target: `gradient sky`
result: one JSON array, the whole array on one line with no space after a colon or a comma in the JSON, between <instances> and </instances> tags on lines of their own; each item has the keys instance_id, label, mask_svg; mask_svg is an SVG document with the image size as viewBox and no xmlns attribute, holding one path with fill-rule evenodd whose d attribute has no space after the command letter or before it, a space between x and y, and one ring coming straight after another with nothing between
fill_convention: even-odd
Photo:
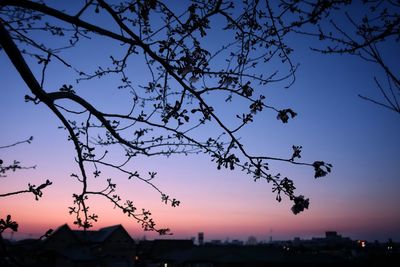
<instances>
[{"instance_id":1,"label":"gradient sky","mask_svg":"<svg viewBox=\"0 0 400 267\"><path fill-rule=\"evenodd\" d=\"M303 145L303 161L323 160L333 164L333 173L315 181L312 168L296 167L274 162L270 168L294 179L299 192L310 198L310 209L298 215L293 215L290 210L291 204L287 199L277 204L269 184L262 182L253 182L252 178L239 170L232 171L222 170L218 171L207 155L141 158L134 162L138 169L157 171L159 175L155 182L161 189L182 202L181 207L173 208L161 203L158 193L138 181L127 181L114 176L119 192L133 200L139 208L143 207L152 211L154 219L160 227L170 227L176 238L189 238L205 231L205 239L245 239L252 234L260 240L279 239L290 239L296 236L307 238L324 235L325 231L332 230L355 239L384 240L391 238L400 242L400 156L400 115L360 99L357 94L380 97L373 82L373 76L381 74L375 66L350 56L324 56L308 50L310 45L319 45L303 38L297 37L290 41L295 49L293 60L300 63L296 83L288 89L281 84L261 89L271 104L294 109L300 115L285 125L276 120L274 113L266 112L256 118L253 124L241 133L242 140L254 154L266 154L286 157L290 155L292 145ZM0 102L1 118L0 147L34 135L34 142L29 145L25 144L9 149L0 150L0 158L6 161L19 160L26 166L37 165L36 169L11 173L5 178L0 178L1 192L17 190L26 187L28 183L38 184L49 178L54 184L45 190L43 198L37 202L32 195L19 195L0 199L0 218L10 214L20 223L19 231L13 237L21 238L41 236L48 228L55 228L64 223L72 225L73 217L68 214L67 206L72 205L72 193L80 190L79 185L69 175L78 170L74 162L74 150L65 131L56 128L61 124L45 106L24 102L24 95L30 92L2 50L0 56L0 81L1 89ZM81 84L76 88L80 94L94 101L96 106L109 110L119 108L126 100L126 92L114 90L112 79ZM151 233L144 233L136 223L130 220L104 200L92 198L89 205L101 217L95 228L121 223L135 238L158 237ZM108 42L103 40L91 40L96 42L96 49L89 43L83 44L73 59L82 66L89 68L107 60ZM51 91L65 83L72 83L70 76L57 67L49 74L46 89ZM398 45L385 47L384 53L397 74L400 69L400 50ZM218 31L207 40L218 47ZM135 74L140 82L144 76L139 66ZM104 183L101 179L91 182L100 188ZM31 67L39 74L34 61L28 60ZM233 106L224 110L228 114L237 108ZM202 134L207 135L209 129L203 127Z\"/></svg>"}]
</instances>

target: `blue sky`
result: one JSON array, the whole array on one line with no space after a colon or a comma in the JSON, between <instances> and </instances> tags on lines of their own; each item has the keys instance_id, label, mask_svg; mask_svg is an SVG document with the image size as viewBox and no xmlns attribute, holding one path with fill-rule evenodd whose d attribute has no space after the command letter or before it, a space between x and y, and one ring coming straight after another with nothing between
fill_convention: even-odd
<instances>
[{"instance_id":1,"label":"blue sky","mask_svg":"<svg viewBox=\"0 0 400 267\"><path fill-rule=\"evenodd\" d=\"M373 81L374 74L381 78L380 70L373 65L351 56L323 55L310 51L309 46L316 43L298 35L291 40L295 49L293 60L300 63L295 84L288 89L284 89L285 82L257 89L265 95L268 103L281 108L292 107L299 115L287 124L280 123L273 112L266 111L256 117L254 123L241 132L242 141L252 153L284 157L290 157L292 145L303 145L302 159L306 161L323 160L333 164L333 171L329 176L314 180L312 168L295 167L277 162L270 162L271 170L289 176L295 180L299 193L305 194L311 201L310 209L299 215L290 214L290 202L277 203L269 185L262 182L254 183L251 177L240 171L218 171L207 155L179 156L168 158L138 158L133 167L142 170L156 170L159 174L155 183L172 196L182 201L182 207L173 208L163 205L158 196L151 188L136 181L127 181L117 176L120 191L135 200L138 206L150 209L160 225L170 227L177 237L194 237L198 231L205 231L206 238L235 238L246 239L250 234L268 240L271 230L275 239L301 237L322 236L325 230L336 230L343 235L355 238L378 239L383 241L390 237L400 241L400 213L397 206L400 201L400 175L399 149L400 115L360 99L358 94L381 98ZM47 107L24 102L24 97L29 91L3 52L0 52L0 69L2 129L0 133L0 145L5 145L31 136L35 138L33 144L20 146L0 152L2 158L10 160L17 159L27 165L38 165L36 170L18 172L2 179L2 191L24 187L28 182L39 183L50 177L55 184L46 190L44 198L36 203L30 195L1 199L1 215L12 213L20 223L20 235L37 234L49 227L54 228L65 222L72 223L73 218L67 214L67 206L71 205L73 190L79 190L79 185L68 176L77 171L72 144L66 141L66 132L56 128L61 125ZM116 109L129 110L129 94L122 90L115 90L116 80L108 79L76 84L77 92L106 111ZM76 54L67 54L79 65L89 69L108 60L108 49L116 49L100 38L83 43ZM139 226L121 215L103 200L93 200L93 209L100 214L100 221L96 227L112 224L123 223L134 237L144 236ZM45 89L52 91L73 80L69 73L56 66L48 75ZM400 51L398 43L384 48L384 53L398 74ZM220 98L210 99L216 103L216 112L228 119L242 105L228 104L219 104ZM136 82L145 81L146 75L141 65L135 66L133 73ZM205 137L213 132L212 128L203 127L197 134ZM221 41L217 38L209 38L210 46L218 46ZM92 180L91 185L99 188L104 185L104 181ZM39 74L36 62L28 60L35 73ZM111 172L106 175L117 175Z\"/></svg>"}]
</instances>

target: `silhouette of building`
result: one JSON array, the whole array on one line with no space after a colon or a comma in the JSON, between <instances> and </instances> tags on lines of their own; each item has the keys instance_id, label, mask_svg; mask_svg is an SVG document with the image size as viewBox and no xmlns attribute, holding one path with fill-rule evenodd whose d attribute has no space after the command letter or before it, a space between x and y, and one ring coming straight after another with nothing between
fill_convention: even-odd
<instances>
[{"instance_id":1,"label":"silhouette of building","mask_svg":"<svg viewBox=\"0 0 400 267\"><path fill-rule=\"evenodd\" d=\"M135 252L135 242L122 226L118 225L102 228L97 231L83 231L71 230L69 226L66 224L59 228L43 242L41 250L40 256L45 262L47 266L59 266L63 267L76 266L114 266L129 267L134 266Z\"/></svg>"},{"instance_id":2,"label":"silhouette of building","mask_svg":"<svg viewBox=\"0 0 400 267\"><path fill-rule=\"evenodd\" d=\"M199 232L198 235L198 243L199 245L203 245L204 243L204 232Z\"/></svg>"},{"instance_id":3,"label":"silhouette of building","mask_svg":"<svg viewBox=\"0 0 400 267\"><path fill-rule=\"evenodd\" d=\"M4 241L21 265L33 267L44 266L79 267L83 266L94 267L153 267L157 266L166 267L236 267L241 266L272 267L304 267L308 266L331 267L335 266L350 267L363 266L370 267L391 266L395 267L400 266L400 253L399 244L390 240L385 243L369 243L365 246L360 245L361 243L342 236L333 231L326 232L324 237L302 240L298 238L286 241L275 241L271 243L263 243L249 242L245 246L242 241L236 240L224 243L220 242L204 242L204 236L203 232L200 245L195 245L193 240L164 239L160 240L142 240L135 243L130 236L121 225L117 225L103 228L97 231L80 231L72 230L67 225L63 225L44 240L27 239L16 242ZM0 254L0 267L15 266L7 264L6 258Z\"/></svg>"}]
</instances>

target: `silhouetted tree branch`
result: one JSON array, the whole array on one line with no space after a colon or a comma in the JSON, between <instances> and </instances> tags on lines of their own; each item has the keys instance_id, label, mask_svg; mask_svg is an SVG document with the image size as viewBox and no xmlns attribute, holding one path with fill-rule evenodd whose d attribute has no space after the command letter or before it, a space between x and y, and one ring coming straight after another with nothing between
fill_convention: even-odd
<instances>
[{"instance_id":1,"label":"silhouetted tree branch","mask_svg":"<svg viewBox=\"0 0 400 267\"><path fill-rule=\"evenodd\" d=\"M30 144L33 140L33 136L29 137L28 139L16 142L12 144L3 146L0 146L0 149L3 149L12 147L22 144L26 143Z\"/></svg>"},{"instance_id":2,"label":"silhouetted tree branch","mask_svg":"<svg viewBox=\"0 0 400 267\"><path fill-rule=\"evenodd\" d=\"M17 223L11 219L11 215L7 215L5 219L0 219L0 264L6 264L6 266L22 266L16 258L10 253L9 248L5 243L3 237L3 232L8 229L10 229L15 232L18 231L18 223Z\"/></svg>"},{"instance_id":3,"label":"silhouetted tree branch","mask_svg":"<svg viewBox=\"0 0 400 267\"><path fill-rule=\"evenodd\" d=\"M46 180L46 182L38 186L34 185L28 184L28 189L11 192L1 193L0 191L0 197L5 197L26 193L32 193L37 201L43 194L42 190L53 183L48 180ZM14 160L12 164L4 165L4 161L0 158L0 177L4 177L3 178L7 177L7 172L11 171L15 172L16 170L27 169L33 169L36 167L34 166L30 167L26 167L22 166L20 162L16 160ZM16 142L12 144L8 145L0 146L0 149L5 149L14 147L18 145L26 143L29 144L33 141L33 137L31 135L31 137L25 140ZM2 224L4 222L2 219L0 224Z\"/></svg>"},{"instance_id":4,"label":"silhouetted tree branch","mask_svg":"<svg viewBox=\"0 0 400 267\"><path fill-rule=\"evenodd\" d=\"M17 222L12 220L11 215L7 215L5 219L0 219L0 264L11 264L9 266L23 266L13 254L9 252L9 248L5 243L3 239L3 232L8 229L14 232L17 232L19 226ZM42 190L53 183L47 180L39 186L28 184L28 189L16 191L12 192L0 193L0 197L7 197L27 193L32 193L37 201L43 194ZM25 167L20 165L20 161L14 160L12 164L8 165L4 165L4 161L0 158L0 173L1 173L0 177L7 178L7 172L12 171L14 172L18 170L25 169L34 169L36 166L30 167ZM8 145L0 146L0 149L6 149L14 147L25 143L30 144L33 140L32 136L25 140L16 142L12 144Z\"/></svg>"},{"instance_id":5,"label":"silhouetted tree branch","mask_svg":"<svg viewBox=\"0 0 400 267\"><path fill-rule=\"evenodd\" d=\"M333 13L328 23L316 26L317 30L313 31L307 31L299 30L296 32L315 37L327 45L322 48L312 47L313 50L326 54L341 54L354 55L367 62L374 64L381 69L382 74L373 78L382 99L359 95L360 98L391 110L400 114L400 75L393 65L388 63L388 59L393 57L392 52L387 51L387 45L400 42L400 5L396 1L374 0L365 0L358 4L358 8L347 11L344 9Z\"/></svg>"},{"instance_id":6,"label":"silhouetted tree branch","mask_svg":"<svg viewBox=\"0 0 400 267\"><path fill-rule=\"evenodd\" d=\"M82 1L78 12L74 15L46 5L45 1L13 0L0 0L0 45L30 90L30 94L25 96L25 102L46 105L62 124L74 146L79 172L71 174L82 186L82 191L73 195L74 206L68 211L75 216L75 224L87 229L98 219L97 215L90 212L86 203L90 195L105 197L116 207L141 224L145 230L154 230L162 234L168 233L168 229L157 228L148 211L143 209L139 212L131 200L124 201L116 192L117 185L107 178L104 190L94 191L88 186L88 179L101 176L102 168L117 170L128 179L139 179L159 192L162 201L174 207L180 204L179 200L171 197L156 186L153 181L157 174L153 169L144 175L129 165L138 156L164 156L206 153L218 168L233 169L237 168L249 174L255 181L262 179L270 183L278 201L285 195L293 202L292 212L296 214L309 207L309 199L295 193L294 182L287 177L269 173L269 162L276 161L309 167L314 171L314 178L323 177L331 171L331 165L322 161L300 162L302 146L294 145L290 156L255 155L242 143L242 130L252 122L260 112L269 111L283 123L287 123L298 114L290 108L281 108L269 105L260 90L271 84L285 82L286 89L295 82L295 73L298 65L291 58L292 48L285 43L286 36L296 29L318 22L333 9L348 1L318 1L314 4L306 1L245 1L238 3L227 1L186 1L178 12L173 5L154 0L146 1L111 2L102 0ZM104 112L79 92L80 84L106 76L118 77L120 83L117 88L130 91L132 102L128 113ZM64 51L75 51L83 38L89 38L98 36L119 45L119 51L109 50L110 64L88 71L80 69L79 63L72 62L64 55ZM46 73L56 63L76 75L76 83L67 80L59 89L45 88ZM231 114L223 114L211 99L222 96L225 100L221 105L228 103L244 103L246 107ZM218 48L201 40L212 31L219 31L227 38ZM149 80L144 84L136 82L134 65L139 62L147 69ZM27 58L36 60L41 69L41 77L35 76ZM116 162L111 155L118 149L125 158L122 162ZM100 20L105 17L110 18L113 25L104 25ZM52 43L52 39L65 42L65 46L57 47ZM94 24L84 20L95 15L99 22ZM198 134L206 127L212 129L206 136ZM47 34L47 38L37 39L36 32ZM224 24L215 25L215 20L224 20Z\"/></svg>"},{"instance_id":7,"label":"silhouetted tree branch","mask_svg":"<svg viewBox=\"0 0 400 267\"><path fill-rule=\"evenodd\" d=\"M12 163L6 164L3 159L0 158L0 177L6 177L6 173L9 171L13 171L14 172L19 169L33 169L37 166L33 166L25 167L27 166L22 166L19 161L15 160ZM0 149L4 149L14 147L18 145L26 143L30 144L33 140L33 139L32 135L31 137L25 140L16 142L12 144L3 146L0 146Z\"/></svg>"},{"instance_id":8,"label":"silhouetted tree branch","mask_svg":"<svg viewBox=\"0 0 400 267\"><path fill-rule=\"evenodd\" d=\"M48 180L46 180L46 182L36 187L36 185L34 185L28 184L28 189L26 190L22 190L13 192L9 192L1 194L0 193L0 197L5 197L19 194L26 193L32 193L35 197L36 200L38 200L43 194L42 190L53 183Z\"/></svg>"}]
</instances>

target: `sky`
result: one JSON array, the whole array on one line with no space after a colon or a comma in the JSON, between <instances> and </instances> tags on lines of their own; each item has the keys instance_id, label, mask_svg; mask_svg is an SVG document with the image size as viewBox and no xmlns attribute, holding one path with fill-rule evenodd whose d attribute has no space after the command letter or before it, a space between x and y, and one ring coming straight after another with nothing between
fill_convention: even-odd
<instances>
[{"instance_id":1,"label":"sky","mask_svg":"<svg viewBox=\"0 0 400 267\"><path fill-rule=\"evenodd\" d=\"M389 237L400 242L400 212L398 208L400 201L400 156L400 115L359 98L358 94L380 97L372 78L380 73L376 66L351 56L323 55L309 50L310 42L299 36L289 41L295 48L293 59L300 64L294 85L287 90L284 83L261 89L271 104L283 107L291 107L299 115L287 124L279 123L275 114L267 111L256 117L255 122L240 133L243 142L252 153L289 157L292 145L303 145L302 161L322 160L333 164L332 174L316 180L312 169L273 162L270 169L293 178L298 191L310 198L310 209L296 216L290 212L291 203L285 198L281 203L276 202L269 183L257 182L240 170L219 170L207 155L138 158L134 163L134 169L158 171L154 183L161 189L182 202L181 206L174 208L162 203L157 192L139 181L125 179L111 172L121 194L133 200L137 206L151 210L158 227L170 227L174 238L192 238L199 232L205 232L205 239L245 239L249 236L256 236L258 240L322 237L326 231L335 231L350 238L386 241ZM65 131L58 129L61 124L45 105L25 103L24 96L30 92L2 50L0 53L1 115L0 147L33 136L33 143L0 150L0 157L5 161L19 160L26 166L36 166L35 170L22 170L0 178L0 191L5 192L26 188L28 183L39 184L49 178L54 184L45 190L42 198L37 202L29 193L0 199L0 218L10 214L20 225L13 238L39 237L49 228L56 228L65 223L72 225L73 217L68 214L68 207L72 205L72 193L80 191L79 184L71 178L70 174L78 171L73 147ZM103 110L124 109L129 102L126 92L115 89L115 81L111 78L76 85L77 92ZM94 229L121 223L134 238L160 238L153 233L143 232L138 224L127 217L105 200L93 198L90 202L90 208L99 215L99 222L95 224ZM84 41L75 54L66 54L85 69L106 62L110 49L117 49L102 38ZM45 89L50 91L74 79L55 64L48 74ZM400 72L398 43L384 48L384 53L396 72ZM217 47L224 37L224 33L215 31L205 40L212 47ZM138 63L133 72L138 83L145 82L147 75ZM238 106L225 106L218 111L224 116L230 115ZM27 58L28 63L36 75L40 74L37 63ZM104 178L91 181L90 185L99 188L104 187ZM212 129L205 127L198 133L204 137L211 133ZM218 108L220 98L212 99ZM5 238L12 234L7 232Z\"/></svg>"}]
</instances>

